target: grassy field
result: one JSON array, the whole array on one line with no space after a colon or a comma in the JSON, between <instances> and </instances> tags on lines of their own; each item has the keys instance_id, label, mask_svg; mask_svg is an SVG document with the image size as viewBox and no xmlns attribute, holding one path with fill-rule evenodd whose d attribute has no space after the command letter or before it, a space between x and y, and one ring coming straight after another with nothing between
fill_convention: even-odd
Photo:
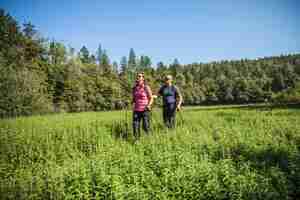
<instances>
[{"instance_id":1,"label":"grassy field","mask_svg":"<svg viewBox=\"0 0 300 200\"><path fill-rule=\"evenodd\" d=\"M296 106L279 108L233 107L197 107L184 109L181 116L177 115L178 127L174 130L167 130L162 127L159 110L153 110L152 115L153 132L148 136L144 135L137 143L133 143L129 129L129 137L123 138L124 128L123 124L126 120L126 112L122 111L67 114L28 117L4 120L0 120L0 185L0 199L183 199L298 199L300 195L300 108ZM131 126L131 113L127 113L127 123Z\"/></svg>"}]
</instances>

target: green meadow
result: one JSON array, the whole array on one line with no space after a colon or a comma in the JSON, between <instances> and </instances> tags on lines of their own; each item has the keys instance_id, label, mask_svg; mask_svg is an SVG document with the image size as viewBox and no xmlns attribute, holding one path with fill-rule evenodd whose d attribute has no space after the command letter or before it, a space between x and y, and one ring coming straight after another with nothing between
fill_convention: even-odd
<instances>
[{"instance_id":1,"label":"green meadow","mask_svg":"<svg viewBox=\"0 0 300 200\"><path fill-rule=\"evenodd\" d=\"M133 142L131 127L131 111L92 112L60 114L4 119L0 121L0 199L152 199L287 199L298 199L300 194L300 106L287 107L189 107L177 114L177 127L173 130L165 129L161 122L161 113L159 109L154 109L151 114L152 130L150 135L143 134L137 142Z\"/></svg>"}]
</instances>

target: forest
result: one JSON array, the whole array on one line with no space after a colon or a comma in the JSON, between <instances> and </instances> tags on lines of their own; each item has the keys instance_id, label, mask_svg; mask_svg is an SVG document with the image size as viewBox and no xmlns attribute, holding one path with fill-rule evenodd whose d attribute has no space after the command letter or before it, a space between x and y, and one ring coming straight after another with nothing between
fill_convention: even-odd
<instances>
[{"instance_id":1,"label":"forest","mask_svg":"<svg viewBox=\"0 0 300 200\"><path fill-rule=\"evenodd\" d=\"M173 75L175 83L182 93L184 100L184 105L206 105L263 103L292 103L300 101L300 54L286 54L275 56L252 59L228 60L223 60L207 63L197 62L189 64L181 64L178 58L174 58L174 62L166 65L162 62L152 63L150 56L136 54L134 48L129 48L129 55L122 57L120 61L112 61L100 42L94 41L100 45L94 52L83 45L79 51L53 39L44 38L33 24L29 23L20 24L6 11L0 9L0 117L2 118L59 112L78 112L122 109L131 104L131 90L137 72L144 72L148 83L155 92L162 83L163 77L167 74Z\"/></svg>"},{"instance_id":2,"label":"forest","mask_svg":"<svg viewBox=\"0 0 300 200\"><path fill-rule=\"evenodd\" d=\"M113 60L111 51L103 46L104 38L94 42L98 49L88 49L86 44L76 49L59 40L61 38L49 39L41 34L38 27L29 22L22 24L6 11L0 9L0 171L0 199L172 199L214 199L218 200L231 199L237 200L252 199L272 200L276 199L293 200L299 199L300 191L300 53L276 55L266 57L208 62L198 61L188 64L181 63L182 55L176 55L171 63L155 62L150 55L139 54L136 48L128 47L128 55L124 55L119 61ZM182 94L184 107L176 112L176 126L172 129L165 127L159 107L162 103L160 98L155 99L153 109L149 112L150 130L148 134L143 132L138 140L134 137L131 114L132 90L134 86L136 74L144 71L147 83L156 94L163 82L165 75L172 75L175 83Z\"/></svg>"}]
</instances>

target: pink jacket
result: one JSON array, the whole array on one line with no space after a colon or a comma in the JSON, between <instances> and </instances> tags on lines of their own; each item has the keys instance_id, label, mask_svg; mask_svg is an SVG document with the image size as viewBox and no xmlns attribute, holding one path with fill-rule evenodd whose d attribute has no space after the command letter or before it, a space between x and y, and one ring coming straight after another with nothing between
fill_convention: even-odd
<instances>
[{"instance_id":1,"label":"pink jacket","mask_svg":"<svg viewBox=\"0 0 300 200\"><path fill-rule=\"evenodd\" d=\"M134 111L144 111L149 102L151 97L150 98L150 93L151 91L149 86L142 84L144 85L136 85L133 90L133 97L134 107Z\"/></svg>"}]
</instances>

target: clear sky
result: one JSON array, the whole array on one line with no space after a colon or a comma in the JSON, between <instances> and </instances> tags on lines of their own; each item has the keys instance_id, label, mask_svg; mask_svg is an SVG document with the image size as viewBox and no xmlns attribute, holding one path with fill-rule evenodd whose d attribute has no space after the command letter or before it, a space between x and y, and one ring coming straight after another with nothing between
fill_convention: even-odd
<instances>
[{"instance_id":1,"label":"clear sky","mask_svg":"<svg viewBox=\"0 0 300 200\"><path fill-rule=\"evenodd\" d=\"M107 51L111 59L119 62L122 56L128 56L130 47L134 48L137 55L149 55L155 65L159 60L169 64L176 58L182 63L205 62L229 59L252 58L300 52L300 0L294 0L159 0L54 0L0 0L0 7L5 9L21 23L30 22L35 25L41 34L45 37L63 42L79 50L84 44L91 52L95 52L100 42Z\"/></svg>"}]
</instances>

